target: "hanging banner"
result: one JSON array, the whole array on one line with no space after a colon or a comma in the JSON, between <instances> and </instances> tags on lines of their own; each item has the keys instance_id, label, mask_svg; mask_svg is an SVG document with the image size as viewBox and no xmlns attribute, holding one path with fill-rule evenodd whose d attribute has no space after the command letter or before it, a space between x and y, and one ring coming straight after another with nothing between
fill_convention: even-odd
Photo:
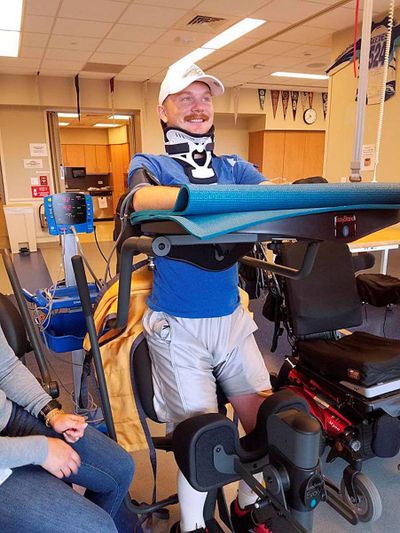
<instances>
[{"instance_id":1,"label":"hanging banner","mask_svg":"<svg viewBox=\"0 0 400 533\"><path fill-rule=\"evenodd\" d=\"M234 120L235 126L237 122L239 104L240 90L240 86L237 86L233 88L232 92L233 100Z\"/></svg>"},{"instance_id":2,"label":"hanging banner","mask_svg":"<svg viewBox=\"0 0 400 533\"><path fill-rule=\"evenodd\" d=\"M302 109L303 113L309 107L308 104L308 91L301 91L300 94Z\"/></svg>"},{"instance_id":3,"label":"hanging banner","mask_svg":"<svg viewBox=\"0 0 400 533\"><path fill-rule=\"evenodd\" d=\"M312 108L313 100L314 93L312 92L308 92L308 98L309 108Z\"/></svg>"},{"instance_id":4,"label":"hanging banner","mask_svg":"<svg viewBox=\"0 0 400 533\"><path fill-rule=\"evenodd\" d=\"M299 91L291 91L291 100L292 108L293 120L295 120L297 111L299 95Z\"/></svg>"},{"instance_id":5,"label":"hanging banner","mask_svg":"<svg viewBox=\"0 0 400 533\"><path fill-rule=\"evenodd\" d=\"M386 44L388 17L378 22L373 22L371 28L371 36L367 96L367 104L379 104L381 96L382 84L384 77L384 64ZM400 25L395 25L392 30L387 78L385 94L385 101L395 95L396 87L396 61L395 52L397 47L400 46ZM348 64L353 61L353 44L350 44L344 51L327 70L327 74L333 75ZM356 44L356 56L359 60L361 48L361 37Z\"/></svg>"},{"instance_id":6,"label":"hanging banner","mask_svg":"<svg viewBox=\"0 0 400 533\"><path fill-rule=\"evenodd\" d=\"M328 106L328 94L327 92L323 92L321 94L322 100L323 114L325 120L326 118Z\"/></svg>"},{"instance_id":7,"label":"hanging banner","mask_svg":"<svg viewBox=\"0 0 400 533\"><path fill-rule=\"evenodd\" d=\"M273 114L274 119L275 119L279 101L280 91L278 90L272 90L270 91L271 95L271 99Z\"/></svg>"},{"instance_id":8,"label":"hanging banner","mask_svg":"<svg viewBox=\"0 0 400 533\"><path fill-rule=\"evenodd\" d=\"M113 117L115 113L114 110L114 100L115 82L115 77L113 77L109 80L110 93L111 99L111 103L112 115Z\"/></svg>"},{"instance_id":9,"label":"hanging banner","mask_svg":"<svg viewBox=\"0 0 400 533\"><path fill-rule=\"evenodd\" d=\"M79 74L77 74L74 79L74 83L75 87L76 95L77 108L78 120L80 121L81 116L80 105L80 91L79 78Z\"/></svg>"},{"instance_id":10,"label":"hanging banner","mask_svg":"<svg viewBox=\"0 0 400 533\"><path fill-rule=\"evenodd\" d=\"M289 91L281 91L282 104L283 112L284 119L286 119L287 110L289 101Z\"/></svg>"},{"instance_id":11,"label":"hanging banner","mask_svg":"<svg viewBox=\"0 0 400 533\"><path fill-rule=\"evenodd\" d=\"M262 88L259 88L258 91L259 103L261 110L264 110L265 99L266 93L266 89Z\"/></svg>"}]
</instances>

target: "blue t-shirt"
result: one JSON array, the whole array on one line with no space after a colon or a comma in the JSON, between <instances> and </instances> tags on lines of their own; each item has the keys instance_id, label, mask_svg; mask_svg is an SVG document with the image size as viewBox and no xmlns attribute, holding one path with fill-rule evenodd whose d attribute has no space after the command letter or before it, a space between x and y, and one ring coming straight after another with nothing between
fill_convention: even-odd
<instances>
[{"instance_id":1,"label":"blue t-shirt","mask_svg":"<svg viewBox=\"0 0 400 533\"><path fill-rule=\"evenodd\" d=\"M239 305L238 282L238 264L221 271L207 271L187 263L167 258L157 257L155 261L155 268L152 292L147 303L152 310L164 312L170 315L189 318L204 318L225 316L231 314ZM136 154L131 161L128 176L128 183L131 189L137 185L132 179L134 172L139 169L146 168L160 185L171 186L178 186L191 183L180 163L166 155ZM212 157L212 166L220 184L232 184L257 185L266 180L254 166L236 155L225 155Z\"/></svg>"}]
</instances>

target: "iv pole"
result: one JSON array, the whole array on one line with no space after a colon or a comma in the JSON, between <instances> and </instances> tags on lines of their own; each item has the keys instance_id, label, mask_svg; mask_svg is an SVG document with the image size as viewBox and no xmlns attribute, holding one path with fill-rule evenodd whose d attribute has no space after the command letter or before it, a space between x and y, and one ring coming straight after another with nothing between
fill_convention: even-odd
<instances>
[{"instance_id":1,"label":"iv pole","mask_svg":"<svg viewBox=\"0 0 400 533\"><path fill-rule=\"evenodd\" d=\"M362 28L359 76L355 128L355 135L349 180L352 182L360 182L362 178L360 173L361 167L362 146L363 140L368 79L368 75L370 48L371 28L372 22L373 0L364 0L364 6Z\"/></svg>"}]
</instances>

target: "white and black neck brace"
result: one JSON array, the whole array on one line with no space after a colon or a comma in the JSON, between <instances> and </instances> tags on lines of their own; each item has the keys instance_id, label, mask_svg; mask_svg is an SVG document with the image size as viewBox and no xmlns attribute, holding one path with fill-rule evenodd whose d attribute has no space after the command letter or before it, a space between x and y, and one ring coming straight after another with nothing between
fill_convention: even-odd
<instances>
[{"instance_id":1,"label":"white and black neck brace","mask_svg":"<svg viewBox=\"0 0 400 533\"><path fill-rule=\"evenodd\" d=\"M189 133L182 129L175 127L168 127L162 122L164 134L165 150L168 155L179 162L182 166L191 183L198 184L211 184L217 182L217 177L212 166L212 158L214 146L214 126L205 134L197 134Z\"/></svg>"}]
</instances>

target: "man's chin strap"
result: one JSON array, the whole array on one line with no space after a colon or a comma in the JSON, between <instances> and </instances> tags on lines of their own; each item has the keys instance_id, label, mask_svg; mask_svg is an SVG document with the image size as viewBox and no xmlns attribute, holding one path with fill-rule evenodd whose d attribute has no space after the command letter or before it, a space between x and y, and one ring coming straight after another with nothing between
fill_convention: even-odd
<instances>
[{"instance_id":1,"label":"man's chin strap","mask_svg":"<svg viewBox=\"0 0 400 533\"><path fill-rule=\"evenodd\" d=\"M213 125L205 135L191 134L179 128L163 126L166 153L182 165L191 183L213 184L218 181L211 164L214 146L214 129Z\"/></svg>"}]
</instances>

